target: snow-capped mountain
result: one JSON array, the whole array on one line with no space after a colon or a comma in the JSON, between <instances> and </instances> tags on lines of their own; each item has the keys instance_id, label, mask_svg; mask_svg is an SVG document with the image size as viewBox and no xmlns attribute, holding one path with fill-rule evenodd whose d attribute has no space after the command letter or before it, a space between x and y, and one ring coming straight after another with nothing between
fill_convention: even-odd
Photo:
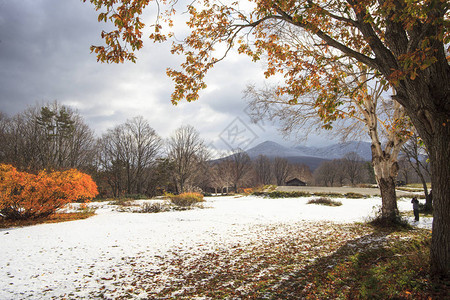
<instances>
[{"instance_id":1,"label":"snow-capped mountain","mask_svg":"<svg viewBox=\"0 0 450 300\"><path fill-rule=\"evenodd\" d=\"M257 158L260 154L272 159L276 157L281 157L286 159L291 163L295 163L304 164L310 167L311 171L314 171L323 161L342 158L348 153L355 152L365 160L371 160L371 156L370 143L364 142L347 142L324 147L316 147L298 146L290 148L271 141L266 141L246 150L246 152L252 160ZM218 161L223 160L230 157L226 157L216 160Z\"/></svg>"},{"instance_id":2,"label":"snow-capped mountain","mask_svg":"<svg viewBox=\"0 0 450 300\"><path fill-rule=\"evenodd\" d=\"M271 141L266 141L252 148L246 150L247 154L253 159L259 155L264 155L271 158L276 157L291 157L306 156L320 158L329 160L342 158L348 153L355 152L365 160L371 160L371 154L370 143L366 142L360 142L354 141L336 144L324 147L316 147L298 146L290 148Z\"/></svg>"},{"instance_id":3,"label":"snow-capped mountain","mask_svg":"<svg viewBox=\"0 0 450 300\"><path fill-rule=\"evenodd\" d=\"M264 155L271 158L276 157L286 157L305 156L309 155L300 150L293 148L289 148L272 141L265 141L250 149L246 150L247 153L252 159L260 155Z\"/></svg>"},{"instance_id":4,"label":"snow-capped mountain","mask_svg":"<svg viewBox=\"0 0 450 300\"><path fill-rule=\"evenodd\" d=\"M349 141L351 142L346 142L332 145L324 147L315 147L297 146L293 148L307 155L328 159L338 159L344 157L347 153L354 152L356 153L365 160L370 161L372 157L371 150L371 144L367 142Z\"/></svg>"}]
</instances>

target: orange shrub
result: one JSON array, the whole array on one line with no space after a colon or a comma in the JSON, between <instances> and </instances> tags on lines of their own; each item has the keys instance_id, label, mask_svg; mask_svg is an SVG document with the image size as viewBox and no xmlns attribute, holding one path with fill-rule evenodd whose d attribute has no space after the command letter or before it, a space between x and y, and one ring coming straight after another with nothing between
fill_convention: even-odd
<instances>
[{"instance_id":1,"label":"orange shrub","mask_svg":"<svg viewBox=\"0 0 450 300\"><path fill-rule=\"evenodd\" d=\"M10 165L0 164L0 212L4 218L11 219L23 219L45 217L53 213L59 208L68 203L81 199L88 200L98 194L97 187L95 183L90 176L73 169L61 172L52 172L42 171L35 175L24 172L20 172Z\"/></svg>"},{"instance_id":2,"label":"orange shrub","mask_svg":"<svg viewBox=\"0 0 450 300\"><path fill-rule=\"evenodd\" d=\"M203 196L203 195L198 193L192 192L186 192L178 195L168 194L165 195L170 199L172 203L178 206L187 207L191 206L197 203L202 202L204 201Z\"/></svg>"},{"instance_id":3,"label":"orange shrub","mask_svg":"<svg viewBox=\"0 0 450 300\"><path fill-rule=\"evenodd\" d=\"M244 188L243 191L244 194L249 195L253 193L253 189L251 188Z\"/></svg>"},{"instance_id":4,"label":"orange shrub","mask_svg":"<svg viewBox=\"0 0 450 300\"><path fill-rule=\"evenodd\" d=\"M245 194L247 195L253 193L253 189L251 188L238 188L237 193L240 194Z\"/></svg>"}]
</instances>

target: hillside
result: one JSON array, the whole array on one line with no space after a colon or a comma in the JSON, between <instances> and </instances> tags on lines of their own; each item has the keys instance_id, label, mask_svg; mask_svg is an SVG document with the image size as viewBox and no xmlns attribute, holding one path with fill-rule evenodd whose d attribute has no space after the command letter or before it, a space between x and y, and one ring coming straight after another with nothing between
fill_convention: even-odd
<instances>
[{"instance_id":1,"label":"hillside","mask_svg":"<svg viewBox=\"0 0 450 300\"><path fill-rule=\"evenodd\" d=\"M266 156L272 159L276 157L281 157L286 159L291 163L306 164L313 172L323 161L342 158L349 152L355 152L365 160L371 160L371 156L370 143L364 142L355 142L355 141L331 145L332 146L320 147L316 147L298 146L290 148L271 141L265 141L246 151L249 156L252 160L256 158L260 155ZM228 159L227 157L218 160Z\"/></svg>"},{"instance_id":2,"label":"hillside","mask_svg":"<svg viewBox=\"0 0 450 300\"><path fill-rule=\"evenodd\" d=\"M318 147L296 146L294 149L307 155L324 158L331 159L338 159L344 157L347 153L351 152L355 152L365 160L370 161L372 156L371 153L371 144L367 142L349 141L351 142L346 142L332 145L324 147Z\"/></svg>"}]
</instances>

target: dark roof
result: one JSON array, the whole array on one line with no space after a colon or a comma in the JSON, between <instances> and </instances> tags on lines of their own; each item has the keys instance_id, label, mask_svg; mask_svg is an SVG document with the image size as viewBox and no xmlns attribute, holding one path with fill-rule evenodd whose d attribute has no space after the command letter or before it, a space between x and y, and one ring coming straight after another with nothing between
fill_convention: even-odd
<instances>
[{"instance_id":1,"label":"dark roof","mask_svg":"<svg viewBox=\"0 0 450 300\"><path fill-rule=\"evenodd\" d=\"M293 183L299 183L304 184L306 183L297 178L293 178L291 179L287 181L286 180L286 184Z\"/></svg>"}]
</instances>

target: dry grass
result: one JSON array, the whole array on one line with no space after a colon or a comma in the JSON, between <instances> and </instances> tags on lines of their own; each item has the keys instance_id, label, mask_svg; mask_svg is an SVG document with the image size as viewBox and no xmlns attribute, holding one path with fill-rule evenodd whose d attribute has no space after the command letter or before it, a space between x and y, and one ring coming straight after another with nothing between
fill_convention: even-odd
<instances>
[{"instance_id":1,"label":"dry grass","mask_svg":"<svg viewBox=\"0 0 450 300\"><path fill-rule=\"evenodd\" d=\"M342 202L333 200L329 198L325 197L322 197L318 198L312 199L307 202L309 204L316 204L330 206L341 206L342 204Z\"/></svg>"},{"instance_id":2,"label":"dry grass","mask_svg":"<svg viewBox=\"0 0 450 300\"><path fill-rule=\"evenodd\" d=\"M85 219L95 215L95 211L82 211L84 212L62 213L56 213L49 216L45 218L32 219L26 220L8 220L0 219L0 228L20 227L40 224L51 223L55 223L71 221Z\"/></svg>"},{"instance_id":3,"label":"dry grass","mask_svg":"<svg viewBox=\"0 0 450 300\"><path fill-rule=\"evenodd\" d=\"M174 205L181 207L190 207L198 203L203 202L204 202L203 195L198 193L192 193L194 192L188 193L182 193L178 195L168 194L166 194L166 197L168 197Z\"/></svg>"}]
</instances>

